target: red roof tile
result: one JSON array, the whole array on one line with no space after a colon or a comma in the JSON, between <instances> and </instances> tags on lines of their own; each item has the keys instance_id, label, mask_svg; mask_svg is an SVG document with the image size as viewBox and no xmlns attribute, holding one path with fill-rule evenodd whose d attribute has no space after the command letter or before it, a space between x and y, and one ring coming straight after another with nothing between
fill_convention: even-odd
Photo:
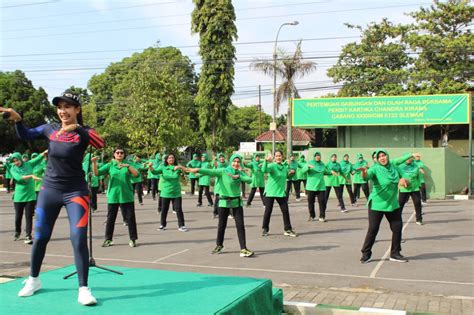
<instances>
[{"instance_id":1,"label":"red roof tile","mask_svg":"<svg viewBox=\"0 0 474 315\"><path fill-rule=\"evenodd\" d=\"M314 137L310 132L304 129L293 127L292 130L292 141L306 141L311 142ZM285 142L287 137L287 126L280 126L275 132L275 142ZM267 131L256 137L255 142L272 142L272 131Z\"/></svg>"}]
</instances>

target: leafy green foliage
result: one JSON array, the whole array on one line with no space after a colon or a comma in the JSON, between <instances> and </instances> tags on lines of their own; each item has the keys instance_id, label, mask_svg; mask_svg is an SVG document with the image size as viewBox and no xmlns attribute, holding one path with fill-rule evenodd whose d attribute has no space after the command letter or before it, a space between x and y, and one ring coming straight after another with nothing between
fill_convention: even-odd
<instances>
[{"instance_id":1,"label":"leafy green foliage","mask_svg":"<svg viewBox=\"0 0 474 315\"><path fill-rule=\"evenodd\" d=\"M17 70L13 72L0 72L0 103L2 107L9 107L20 113L26 126L35 127L45 123L48 121L57 121L55 107L49 103L45 90L42 88L35 89L32 83L21 70ZM13 125L6 120L0 119L0 153L8 153L15 150L22 152L26 151L35 152L46 149L47 145L45 141L20 141L17 137Z\"/></svg>"},{"instance_id":2,"label":"leafy green foliage","mask_svg":"<svg viewBox=\"0 0 474 315\"><path fill-rule=\"evenodd\" d=\"M234 86L233 82L234 76L235 48L232 42L237 39L237 29L235 23L236 16L231 0L193 0L195 7L192 13L192 31L200 35L199 52L203 63L201 69L198 84L198 91L195 101L199 109L200 132L211 135L205 139L208 147L214 151L224 146L222 139L228 116L229 109L232 104L231 97L234 91Z\"/></svg>"},{"instance_id":3,"label":"leafy green foliage","mask_svg":"<svg viewBox=\"0 0 474 315\"><path fill-rule=\"evenodd\" d=\"M198 128L197 111L192 98L196 90L196 77L191 61L176 48L172 47L164 48L149 48L141 53L136 53L131 56L111 65L101 74L93 76L90 80L88 86L93 93L90 103L91 116L95 111L99 131L110 147L127 144L131 149L150 154L157 150L163 150L165 146L169 150L175 150L177 146L185 145L185 141L193 142Z\"/></svg>"},{"instance_id":4,"label":"leafy green foliage","mask_svg":"<svg viewBox=\"0 0 474 315\"><path fill-rule=\"evenodd\" d=\"M232 105L229 110L227 126L223 134L226 144L234 150L238 149L240 142L253 142L258 135L267 130L269 125L272 120L271 116L258 110L258 106L251 106L239 107Z\"/></svg>"},{"instance_id":5,"label":"leafy green foliage","mask_svg":"<svg viewBox=\"0 0 474 315\"><path fill-rule=\"evenodd\" d=\"M416 22L406 25L394 25L385 18L379 23L371 23L364 29L359 26L348 25L349 28L358 28L361 33L361 39L359 43L350 43L345 46L336 65L329 69L327 73L334 81L343 83L342 89L338 92L338 96L392 95L413 94L458 93L472 90L472 50L474 46L474 39L469 28L472 22L474 11L474 7L470 6L467 0L450 0L444 3L436 0L429 8L421 8L417 11L409 14Z\"/></svg>"}]
</instances>

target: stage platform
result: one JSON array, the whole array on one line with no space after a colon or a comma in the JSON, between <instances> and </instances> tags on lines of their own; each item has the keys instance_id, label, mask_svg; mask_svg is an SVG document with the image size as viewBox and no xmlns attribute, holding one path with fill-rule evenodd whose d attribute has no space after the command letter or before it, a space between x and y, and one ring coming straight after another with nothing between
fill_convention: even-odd
<instances>
[{"instance_id":1,"label":"stage platform","mask_svg":"<svg viewBox=\"0 0 474 315\"><path fill-rule=\"evenodd\" d=\"M97 305L88 307L80 305L77 301L77 279L76 275L64 281L63 276L75 271L74 265L58 269L39 274L43 288L33 296L25 298L18 297L17 293L22 286L23 279L17 279L0 285L0 314L85 314L89 313L100 314L223 314L281 314L283 307L283 292L279 289L273 289L271 280L265 279L212 275L206 274L108 266L106 267L123 272L125 275L119 275L96 268L90 268L89 285L98 301Z\"/></svg>"}]
</instances>

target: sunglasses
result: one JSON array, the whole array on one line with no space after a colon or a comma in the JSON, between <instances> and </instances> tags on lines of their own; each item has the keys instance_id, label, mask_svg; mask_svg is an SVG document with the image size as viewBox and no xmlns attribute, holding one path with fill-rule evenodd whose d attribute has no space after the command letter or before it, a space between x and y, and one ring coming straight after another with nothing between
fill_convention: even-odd
<instances>
[{"instance_id":1,"label":"sunglasses","mask_svg":"<svg viewBox=\"0 0 474 315\"><path fill-rule=\"evenodd\" d=\"M122 151L116 151L115 154L124 154L124 152Z\"/></svg>"}]
</instances>

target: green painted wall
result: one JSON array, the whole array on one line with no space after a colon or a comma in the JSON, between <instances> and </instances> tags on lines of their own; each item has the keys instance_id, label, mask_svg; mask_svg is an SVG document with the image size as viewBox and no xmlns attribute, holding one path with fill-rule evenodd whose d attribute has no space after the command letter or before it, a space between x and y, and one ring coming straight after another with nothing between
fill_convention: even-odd
<instances>
[{"instance_id":1,"label":"green painted wall","mask_svg":"<svg viewBox=\"0 0 474 315\"><path fill-rule=\"evenodd\" d=\"M339 126L337 129L338 147L342 148L349 147L355 148L378 147L424 147L424 133L423 126L406 126Z\"/></svg>"},{"instance_id":2,"label":"green painted wall","mask_svg":"<svg viewBox=\"0 0 474 315\"><path fill-rule=\"evenodd\" d=\"M408 152L416 152L422 154L422 160L425 165L425 176L428 198L433 199L444 199L446 195L459 192L462 188L467 186L468 178L468 164L467 160L448 149L442 148L403 148L388 148L390 157L398 157ZM312 157L315 151L321 151L323 162L327 163L331 154L334 153L338 154L338 160L342 160L343 155L346 153L350 155L350 161L354 164L357 153L362 153L371 166L372 164L371 155L375 148L373 147L367 147L363 148L310 148L307 157ZM345 192L345 200L347 200L347 192ZM387 145L382 147L389 147Z\"/></svg>"}]
</instances>

